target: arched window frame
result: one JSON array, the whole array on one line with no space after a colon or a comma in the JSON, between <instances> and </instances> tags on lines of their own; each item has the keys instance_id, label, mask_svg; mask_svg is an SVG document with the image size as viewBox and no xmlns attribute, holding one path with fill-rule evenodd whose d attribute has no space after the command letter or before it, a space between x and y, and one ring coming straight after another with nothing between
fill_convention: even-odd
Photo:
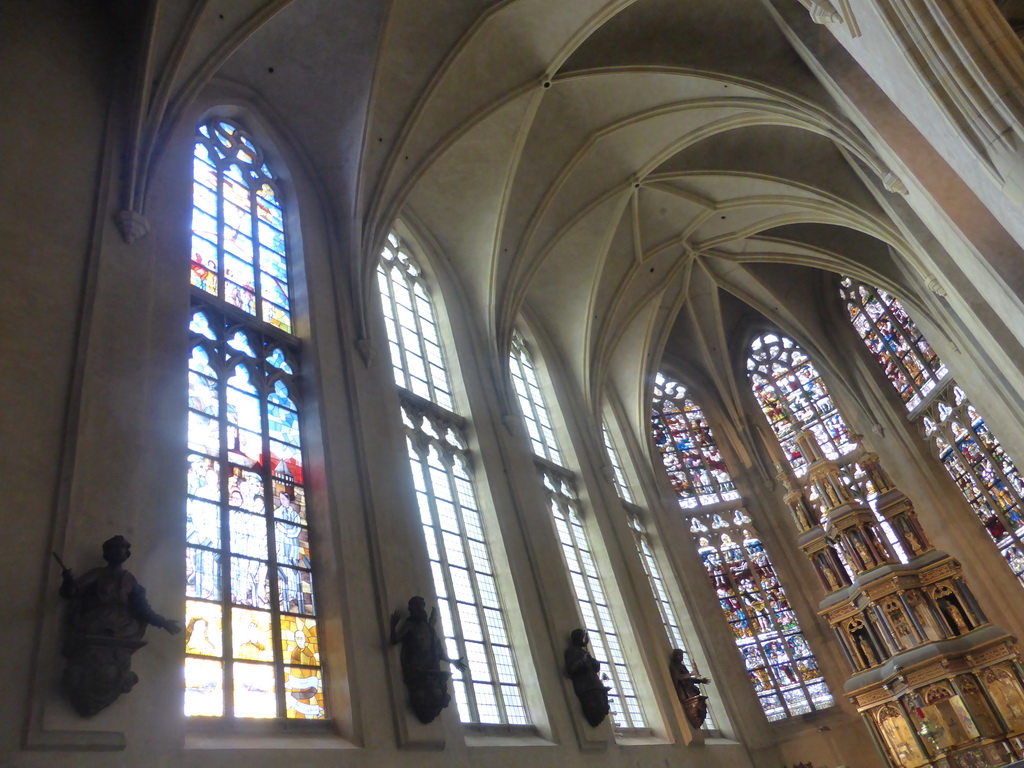
<instances>
[{"instance_id":1,"label":"arched window frame","mask_svg":"<svg viewBox=\"0 0 1024 768\"><path fill-rule=\"evenodd\" d=\"M877 492L859 461L862 453L852 431L836 406L832 395L810 356L797 341L776 328L754 335L747 347L746 367L754 399L776 435L780 448L793 471L798 477L806 473L808 464L795 445L795 436L802 430L809 429L826 457L836 462L841 479L849 489L852 497L872 510L880 527L901 563L909 563L909 557L889 523L882 518L877 508ZM812 487L808 499L815 506L817 498Z\"/></svg>"},{"instance_id":2,"label":"arched window frame","mask_svg":"<svg viewBox=\"0 0 1024 768\"><path fill-rule=\"evenodd\" d=\"M693 674L700 674L689 650L690 644L686 638L671 594L678 594L679 589L662 574L671 572L660 564L651 535L643 521L645 510L635 501L607 421L602 421L602 440L609 463L613 482L622 505L632 536L670 647L682 651L684 663ZM709 705L707 716L701 729L708 733L718 732L714 716Z\"/></svg>"},{"instance_id":3,"label":"arched window frame","mask_svg":"<svg viewBox=\"0 0 1024 768\"><path fill-rule=\"evenodd\" d=\"M302 410L304 394L298 377L303 344L295 334L294 250L289 229L295 222L294 203L281 199L280 177L274 176L263 153L264 142L255 140L241 118L212 116L202 120L193 145L193 211L210 210L210 191L215 209L213 251L217 269L213 287L199 279L194 249L191 261L191 334L189 452L198 460L190 462L187 561L191 569L186 612L186 713L229 718L326 718L325 680L320 658L322 640L313 601L313 570L305 477L308 430ZM216 139L215 126L234 125L235 133L224 133L244 148L250 179L262 184L263 191L235 209L243 216L249 207L249 223L234 232L248 232L253 265L253 305L227 293L226 202L219 193L229 185L220 179L233 176L236 195L246 183L243 170L230 172L227 159L201 167L201 158ZM257 562L256 577L266 581L266 599L237 595L241 575L233 566L245 562ZM198 462L206 467L205 480L217 469L216 489L199 494ZM268 299L286 277L283 305L274 310ZM213 190L198 181L198 171L213 172ZM223 630L211 639L209 625L220 615ZM246 501L242 482L263 490ZM261 458L276 454L283 457L275 467ZM213 384L201 392L204 373ZM232 148L231 139L219 142L224 151ZM220 694L200 696L199 691L212 689ZM240 370L249 381L247 385L236 379ZM278 490L290 490L287 505ZM253 407L258 413L259 426L252 421ZM220 671L213 675L209 666L220 664ZM245 258L236 241L234 254ZM243 431L247 436L248 447L242 450ZM246 542L254 542L255 550L245 550ZM205 666L207 674L196 677L198 669ZM195 354L207 356L206 366ZM253 517L255 526L242 524Z\"/></svg>"},{"instance_id":4,"label":"arched window frame","mask_svg":"<svg viewBox=\"0 0 1024 768\"><path fill-rule=\"evenodd\" d=\"M943 388L949 371L913 322L899 300L887 292L848 277L841 277L840 282L840 295L844 302L848 318L902 399L907 410L912 412L926 402L929 394Z\"/></svg>"},{"instance_id":5,"label":"arched window frame","mask_svg":"<svg viewBox=\"0 0 1024 768\"><path fill-rule=\"evenodd\" d=\"M681 511L690 521L690 532L745 664L750 680L767 718L772 722L834 706L834 701L808 645L772 563L728 473L705 414L679 381L657 374L652 405L652 437L669 476L678 475L674 484ZM693 468L706 474L706 479L693 475L677 455L681 438L689 452L697 454ZM712 464L719 465L716 477L709 470Z\"/></svg>"},{"instance_id":6,"label":"arched window frame","mask_svg":"<svg viewBox=\"0 0 1024 768\"><path fill-rule=\"evenodd\" d=\"M559 445L551 412L534 356L524 337L517 330L513 335L509 350L510 376L517 402L525 423L540 480L543 485L555 532L561 545L564 561L583 624L589 635L593 655L602 665L602 671L609 676L611 716L616 729L624 731L648 728L648 723L623 645L618 619L613 613L606 597L608 586L605 563L598 563L577 491L575 474L563 464L565 453Z\"/></svg>"},{"instance_id":7,"label":"arched window frame","mask_svg":"<svg viewBox=\"0 0 1024 768\"><path fill-rule=\"evenodd\" d=\"M437 290L427 283L422 256L414 251L410 241L396 232L390 233L382 250L377 273L394 376L399 393L411 469L449 658L468 658L468 673L452 668L452 683L460 716L464 723L513 726L530 724L517 657L512 647L507 606L502 597L507 585L499 588L489 537L485 535L473 462L468 443L469 422L454 410L457 406L453 385L457 374L448 364L440 329ZM410 366L410 361L422 361L422 367ZM422 375L409 375L412 367Z\"/></svg>"},{"instance_id":8,"label":"arched window frame","mask_svg":"<svg viewBox=\"0 0 1024 768\"><path fill-rule=\"evenodd\" d=\"M849 277L841 277L839 287L848 318L882 369L883 373L904 400L910 421L917 422L918 428L957 486L1018 580L1024 585L1024 479L1013 461L917 327L897 297ZM911 375L896 352L901 348L916 356L917 376ZM890 321L884 332L877 318Z\"/></svg>"}]
</instances>

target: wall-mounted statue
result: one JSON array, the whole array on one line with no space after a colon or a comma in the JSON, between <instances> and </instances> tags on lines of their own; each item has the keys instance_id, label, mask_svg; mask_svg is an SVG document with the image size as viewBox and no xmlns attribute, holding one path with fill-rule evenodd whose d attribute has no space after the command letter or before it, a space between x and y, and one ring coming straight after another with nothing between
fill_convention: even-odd
<instances>
[{"instance_id":1,"label":"wall-mounted statue","mask_svg":"<svg viewBox=\"0 0 1024 768\"><path fill-rule=\"evenodd\" d=\"M595 727L601 723L610 711L608 692L610 689L604 685L600 676L600 663L585 649L589 639L586 630L579 628L572 631L570 638L571 644L564 655L566 673L572 679L574 691L579 699L586 719L590 725Z\"/></svg>"},{"instance_id":2,"label":"wall-mounted statue","mask_svg":"<svg viewBox=\"0 0 1024 768\"><path fill-rule=\"evenodd\" d=\"M400 609L393 612L390 622L390 641L392 645L402 643L400 656L403 678L410 695L410 704L417 718L424 723L432 722L451 701L447 686L450 673L440 669L440 661L448 662L462 671L466 671L466 665L461 659L449 660L444 649L443 640L439 638L434 628L437 620L436 605L428 618L423 597L415 596L408 601L408 615L402 624Z\"/></svg>"},{"instance_id":3,"label":"wall-mounted statue","mask_svg":"<svg viewBox=\"0 0 1024 768\"><path fill-rule=\"evenodd\" d=\"M697 677L691 674L684 662L684 652L680 649L674 649L671 655L669 668L675 691L687 718L693 728L700 729L707 717L707 697L701 694L698 684L706 684L710 682L709 678Z\"/></svg>"},{"instance_id":4,"label":"wall-mounted statue","mask_svg":"<svg viewBox=\"0 0 1024 768\"><path fill-rule=\"evenodd\" d=\"M82 716L94 715L112 703L123 693L128 693L139 679L131 669L131 654L146 644L142 639L147 625L157 626L174 635L181 631L179 624L154 612L146 599L145 590L123 565L130 555L130 543L118 534L103 543L103 557L107 562L107 566L94 568L78 578L53 554L62 568L61 596L70 601L63 653L67 659L62 684L75 710Z\"/></svg>"}]
</instances>

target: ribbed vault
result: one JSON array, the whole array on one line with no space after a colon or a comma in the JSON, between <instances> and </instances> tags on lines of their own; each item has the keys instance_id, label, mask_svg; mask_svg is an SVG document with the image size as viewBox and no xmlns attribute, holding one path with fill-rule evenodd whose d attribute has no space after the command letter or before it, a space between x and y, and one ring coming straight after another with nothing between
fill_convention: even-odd
<instances>
[{"instance_id":1,"label":"ribbed vault","mask_svg":"<svg viewBox=\"0 0 1024 768\"><path fill-rule=\"evenodd\" d=\"M497 360L521 315L529 317L595 410L611 386L641 424L647 377L665 356L698 365L709 385L729 387L723 360L730 322L723 306L738 300L797 328L802 318L788 315L787 269L846 272L897 291L914 306L914 291L905 286L899 262L913 252L878 201L899 184L795 52L760 0L528 0L364 3L359 0L246 0L225 13L199 0L167 7L150 20L152 57L140 101L139 156L152 152L199 87L212 80L255 95L291 140L324 191L340 264L351 278L358 336L368 334L365 319L377 249L397 217L434 245L463 290L474 327L483 328Z\"/></svg>"}]
</instances>

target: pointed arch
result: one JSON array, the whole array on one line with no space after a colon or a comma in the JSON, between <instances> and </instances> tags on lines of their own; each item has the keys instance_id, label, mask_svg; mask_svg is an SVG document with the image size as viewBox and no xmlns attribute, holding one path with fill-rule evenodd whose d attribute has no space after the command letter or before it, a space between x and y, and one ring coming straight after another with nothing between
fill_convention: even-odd
<instances>
[{"instance_id":1,"label":"pointed arch","mask_svg":"<svg viewBox=\"0 0 1024 768\"><path fill-rule=\"evenodd\" d=\"M763 544L745 510L702 410L695 404L682 384L657 374L651 416L652 437L679 500L680 507L690 518L690 529L700 558L711 580L724 615L731 629L753 686L767 718L772 722L834 706L834 700L820 671Z\"/></svg>"},{"instance_id":2,"label":"pointed arch","mask_svg":"<svg viewBox=\"0 0 1024 768\"><path fill-rule=\"evenodd\" d=\"M446 642L456 657L468 659L467 672L452 668L452 681L459 714L463 722L524 725L530 722L487 539L474 485L466 435L467 421L455 411L450 374L443 351L431 295L411 246L392 231L382 249L377 274L394 376L399 389L410 465Z\"/></svg>"},{"instance_id":3,"label":"pointed arch","mask_svg":"<svg viewBox=\"0 0 1024 768\"><path fill-rule=\"evenodd\" d=\"M912 320L898 299L882 290L848 277L842 277L839 291L852 324L881 367L886 377L901 396L911 419L916 420L933 453L937 455L1018 580L1024 585L1024 480L1012 457L1008 454Z\"/></svg>"},{"instance_id":4,"label":"pointed arch","mask_svg":"<svg viewBox=\"0 0 1024 768\"><path fill-rule=\"evenodd\" d=\"M191 357L189 361L186 598L185 714L189 716L322 719L326 714L316 611L301 432L302 399L295 378L300 350L293 331L287 240L277 180L253 137L237 123L212 117L197 128L193 156Z\"/></svg>"}]
</instances>

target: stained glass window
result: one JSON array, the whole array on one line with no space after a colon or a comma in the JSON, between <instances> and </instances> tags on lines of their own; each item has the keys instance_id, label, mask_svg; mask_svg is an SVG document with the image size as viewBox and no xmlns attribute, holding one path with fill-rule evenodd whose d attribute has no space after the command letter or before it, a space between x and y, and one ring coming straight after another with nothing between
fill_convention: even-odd
<instances>
[{"instance_id":1,"label":"stained glass window","mask_svg":"<svg viewBox=\"0 0 1024 768\"><path fill-rule=\"evenodd\" d=\"M510 366L514 384L535 456L544 461L538 463L538 470L547 492L549 505L584 624L589 635L593 656L602 664L602 674L606 674L613 721L617 728L645 728L644 718L623 653L613 618L608 606L597 565L592 555L586 531L581 520L579 502L574 489L572 473L561 465L562 460L531 356L522 337L515 333L510 351Z\"/></svg>"},{"instance_id":2,"label":"stained glass window","mask_svg":"<svg viewBox=\"0 0 1024 768\"><path fill-rule=\"evenodd\" d=\"M701 559L715 587L720 604L734 634L751 681L768 719L774 721L832 706L834 701L802 632L763 545L747 514L741 508L734 511L695 516L691 520L691 531L696 541Z\"/></svg>"},{"instance_id":3,"label":"stained glass window","mask_svg":"<svg viewBox=\"0 0 1024 768\"><path fill-rule=\"evenodd\" d=\"M841 291L853 324L918 422L923 433L1018 579L1024 582L1024 478L962 389L949 376L945 366L895 297L847 277L841 280Z\"/></svg>"},{"instance_id":4,"label":"stained glass window","mask_svg":"<svg viewBox=\"0 0 1024 768\"><path fill-rule=\"evenodd\" d=\"M407 245L392 233L384 247L377 271L395 377L402 397L402 411L417 501L431 565L448 657L467 659L468 671L451 668L456 703L462 722L524 724L529 722L471 474L463 419L454 413L449 380L427 287Z\"/></svg>"},{"instance_id":5,"label":"stained glass window","mask_svg":"<svg viewBox=\"0 0 1024 768\"><path fill-rule=\"evenodd\" d=\"M318 628L314 608L309 537L293 353L274 338L235 323L214 309L198 305L190 323L193 345L189 365L189 459L187 516L186 715L315 718L324 718L323 683L319 660Z\"/></svg>"},{"instance_id":6,"label":"stained glass window","mask_svg":"<svg viewBox=\"0 0 1024 768\"><path fill-rule=\"evenodd\" d=\"M297 344L291 334L283 218L273 178L253 140L239 127L216 119L198 128L194 155L191 350L189 363L187 508L185 714L191 716L322 719L325 712L319 629L315 612L300 419L301 395L296 384Z\"/></svg>"},{"instance_id":7,"label":"stained glass window","mask_svg":"<svg viewBox=\"0 0 1024 768\"><path fill-rule=\"evenodd\" d=\"M656 382L654 407L651 424L655 445L661 453L663 462L681 507L688 508L719 502L736 501L739 496L711 434L706 418L701 409L687 396L681 385L659 374Z\"/></svg>"},{"instance_id":8,"label":"stained glass window","mask_svg":"<svg viewBox=\"0 0 1024 768\"><path fill-rule=\"evenodd\" d=\"M747 368L755 395L790 463L797 475L806 473L807 462L795 445L795 435L803 429L810 429L827 457L834 460L853 451L856 447L819 374L802 349L791 339L780 334L766 333L752 341L747 362Z\"/></svg>"},{"instance_id":9,"label":"stained glass window","mask_svg":"<svg viewBox=\"0 0 1024 768\"><path fill-rule=\"evenodd\" d=\"M276 182L264 160L262 152L247 133L231 123L214 120L199 127L195 145L193 171L192 250L192 285L261 320L288 332L292 327L283 213L276 190Z\"/></svg>"},{"instance_id":10,"label":"stained glass window","mask_svg":"<svg viewBox=\"0 0 1024 768\"><path fill-rule=\"evenodd\" d=\"M743 657L751 681L768 719L773 721L833 706L834 700L810 650L764 546L745 511L702 411L691 399L682 385L660 374L656 378L651 419L652 435L683 509L690 517L690 527L698 552L715 589L721 607Z\"/></svg>"},{"instance_id":11,"label":"stained glass window","mask_svg":"<svg viewBox=\"0 0 1024 768\"><path fill-rule=\"evenodd\" d=\"M607 425L605 423L602 427L602 437L609 461L616 490L620 498L628 502L633 502L633 498L628 485L620 462L611 439Z\"/></svg>"},{"instance_id":12,"label":"stained glass window","mask_svg":"<svg viewBox=\"0 0 1024 768\"><path fill-rule=\"evenodd\" d=\"M578 501L570 478L549 468L542 472L552 514L585 628L588 633L593 656L601 663L601 673L608 678L604 682L609 688L612 721L618 728L637 728L646 727L640 703L634 688L596 564L579 514Z\"/></svg>"},{"instance_id":13,"label":"stained glass window","mask_svg":"<svg viewBox=\"0 0 1024 768\"><path fill-rule=\"evenodd\" d=\"M884 291L846 277L841 282L840 290L852 323L883 369L887 377L900 394L907 409L913 411L949 372L896 298Z\"/></svg>"}]
</instances>

